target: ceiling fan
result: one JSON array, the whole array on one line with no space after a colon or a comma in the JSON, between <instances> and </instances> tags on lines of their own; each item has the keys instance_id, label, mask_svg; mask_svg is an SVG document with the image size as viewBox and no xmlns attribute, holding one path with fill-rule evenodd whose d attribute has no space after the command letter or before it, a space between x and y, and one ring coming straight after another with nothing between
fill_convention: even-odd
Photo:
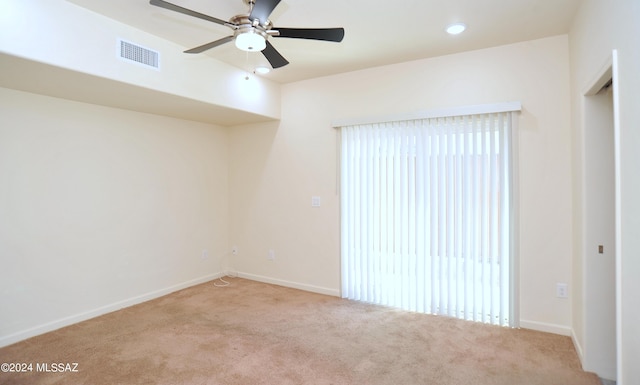
<instances>
[{"instance_id":1,"label":"ceiling fan","mask_svg":"<svg viewBox=\"0 0 640 385\"><path fill-rule=\"evenodd\" d=\"M234 31L233 35L184 51L186 53L199 53L231 41L235 40L235 44L240 50L255 52L260 50L274 69L290 64L268 41L268 37L279 37L318 40L336 42L342 42L344 35L344 28L274 28L268 17L281 0L243 0L249 7L249 13L234 16L228 21L209 16L162 0L150 0L150 4L156 6L226 26Z\"/></svg>"}]
</instances>

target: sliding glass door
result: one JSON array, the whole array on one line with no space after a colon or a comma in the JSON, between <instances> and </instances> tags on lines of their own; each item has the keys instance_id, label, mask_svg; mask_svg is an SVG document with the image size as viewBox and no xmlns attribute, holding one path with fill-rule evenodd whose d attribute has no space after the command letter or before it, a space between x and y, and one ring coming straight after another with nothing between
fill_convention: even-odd
<instances>
[{"instance_id":1,"label":"sliding glass door","mask_svg":"<svg viewBox=\"0 0 640 385\"><path fill-rule=\"evenodd\" d=\"M341 221L342 297L397 307L408 310L449 316L506 326L512 325L512 229L511 208L512 202L511 113L498 113L402 121L341 127Z\"/></svg>"}]
</instances>

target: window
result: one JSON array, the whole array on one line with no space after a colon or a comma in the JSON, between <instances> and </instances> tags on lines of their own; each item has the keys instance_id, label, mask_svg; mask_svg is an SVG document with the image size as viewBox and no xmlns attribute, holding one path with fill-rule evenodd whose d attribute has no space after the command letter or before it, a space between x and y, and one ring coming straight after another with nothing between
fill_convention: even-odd
<instances>
[{"instance_id":1,"label":"window","mask_svg":"<svg viewBox=\"0 0 640 385\"><path fill-rule=\"evenodd\" d=\"M387 123L341 126L341 229L342 297L397 307L408 310L448 316L513 327L513 264L512 187L511 112L397 121Z\"/></svg>"}]
</instances>

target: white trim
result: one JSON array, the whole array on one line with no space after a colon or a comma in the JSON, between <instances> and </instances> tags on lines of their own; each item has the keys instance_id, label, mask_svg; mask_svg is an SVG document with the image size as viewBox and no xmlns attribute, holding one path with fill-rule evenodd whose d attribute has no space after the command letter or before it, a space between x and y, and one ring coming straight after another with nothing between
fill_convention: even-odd
<instances>
[{"instance_id":1,"label":"white trim","mask_svg":"<svg viewBox=\"0 0 640 385\"><path fill-rule=\"evenodd\" d=\"M519 158L519 138L518 120L514 113L511 114L511 130L510 134L511 138L511 205L512 236L510 268L510 283L511 287L510 310L510 319L514 327L520 327L520 186L519 169L520 165Z\"/></svg>"},{"instance_id":2,"label":"white trim","mask_svg":"<svg viewBox=\"0 0 640 385\"><path fill-rule=\"evenodd\" d=\"M238 272L237 275L238 277L260 282L272 284L301 290L311 292L338 297L340 297L340 291L336 289L327 288L290 281L277 279L253 274L247 273Z\"/></svg>"},{"instance_id":3,"label":"white trim","mask_svg":"<svg viewBox=\"0 0 640 385\"><path fill-rule=\"evenodd\" d=\"M573 331L570 327L566 326L548 323L533 321L524 320L520 320L520 327L525 329L529 329L538 331L550 333L566 336L572 336Z\"/></svg>"},{"instance_id":4,"label":"white trim","mask_svg":"<svg viewBox=\"0 0 640 385\"><path fill-rule=\"evenodd\" d=\"M586 96L591 96L595 95L599 92L609 79L612 79L612 73L613 57L608 57L604 64L594 77L588 84L583 93Z\"/></svg>"},{"instance_id":5,"label":"white trim","mask_svg":"<svg viewBox=\"0 0 640 385\"><path fill-rule=\"evenodd\" d=\"M180 290L193 286L212 281L220 277L222 273L217 273L208 275L178 284L144 294L107 305L81 313L60 319L15 333L0 337L0 347L7 346L20 341L90 319L128 307L161 297Z\"/></svg>"},{"instance_id":6,"label":"white trim","mask_svg":"<svg viewBox=\"0 0 640 385\"><path fill-rule=\"evenodd\" d=\"M575 329L571 329L571 338L575 349L578 355L581 366L584 371L584 366L583 364L584 360L583 351L582 347L575 333Z\"/></svg>"},{"instance_id":7,"label":"white trim","mask_svg":"<svg viewBox=\"0 0 640 385\"><path fill-rule=\"evenodd\" d=\"M389 122L413 120L447 117L470 115L522 111L522 106L520 101L515 102L508 102L492 104L475 105L469 106L419 111L410 113L378 116L374 116L350 119L339 120L332 122L332 127L337 128L348 126Z\"/></svg>"},{"instance_id":8,"label":"white trim","mask_svg":"<svg viewBox=\"0 0 640 385\"><path fill-rule=\"evenodd\" d=\"M623 366L624 359L622 346L623 342L622 315L622 231L621 163L621 145L620 141L621 137L620 114L619 77L618 52L614 49L612 52L612 75L613 97L614 133L614 153L615 175L615 248L616 312L616 353L617 357L616 368L617 385L624 385Z\"/></svg>"}]
</instances>

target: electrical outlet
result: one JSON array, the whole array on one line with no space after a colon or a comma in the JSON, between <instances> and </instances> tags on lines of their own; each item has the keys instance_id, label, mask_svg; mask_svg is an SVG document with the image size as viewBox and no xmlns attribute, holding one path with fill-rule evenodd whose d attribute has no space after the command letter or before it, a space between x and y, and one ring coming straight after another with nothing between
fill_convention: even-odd
<instances>
[{"instance_id":1,"label":"electrical outlet","mask_svg":"<svg viewBox=\"0 0 640 385\"><path fill-rule=\"evenodd\" d=\"M275 251L271 249L268 252L268 254L267 259L271 261L274 261L275 259Z\"/></svg>"},{"instance_id":2,"label":"electrical outlet","mask_svg":"<svg viewBox=\"0 0 640 385\"><path fill-rule=\"evenodd\" d=\"M208 251L205 249L202 250L201 259L204 260L209 258L209 256Z\"/></svg>"},{"instance_id":3,"label":"electrical outlet","mask_svg":"<svg viewBox=\"0 0 640 385\"><path fill-rule=\"evenodd\" d=\"M238 250L237 246L233 246L232 249L232 251L231 251L233 255L237 255L238 254Z\"/></svg>"},{"instance_id":4,"label":"electrical outlet","mask_svg":"<svg viewBox=\"0 0 640 385\"><path fill-rule=\"evenodd\" d=\"M556 290L556 294L557 298L568 298L568 285L565 283L557 283Z\"/></svg>"}]
</instances>

